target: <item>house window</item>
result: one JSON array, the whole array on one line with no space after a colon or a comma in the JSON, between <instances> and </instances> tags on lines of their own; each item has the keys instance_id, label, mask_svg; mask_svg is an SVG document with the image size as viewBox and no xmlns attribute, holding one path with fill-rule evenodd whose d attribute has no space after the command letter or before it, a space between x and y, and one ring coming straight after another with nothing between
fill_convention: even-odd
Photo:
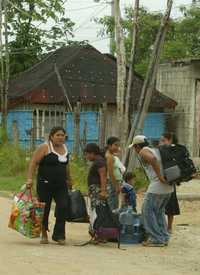
<instances>
[{"instance_id":1,"label":"house window","mask_svg":"<svg viewBox=\"0 0 200 275\"><path fill-rule=\"evenodd\" d=\"M34 119L33 117L34 123L34 127L36 139L45 139L47 138L52 127L57 126L61 126L65 128L65 120L66 122L65 114L64 110L49 110L35 109L34 112Z\"/></svg>"}]
</instances>

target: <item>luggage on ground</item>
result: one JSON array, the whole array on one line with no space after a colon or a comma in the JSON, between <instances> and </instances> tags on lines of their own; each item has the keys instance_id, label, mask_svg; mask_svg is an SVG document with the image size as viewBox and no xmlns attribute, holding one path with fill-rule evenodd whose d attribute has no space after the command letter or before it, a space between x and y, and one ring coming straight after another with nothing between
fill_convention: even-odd
<instances>
[{"instance_id":1,"label":"luggage on ground","mask_svg":"<svg viewBox=\"0 0 200 275\"><path fill-rule=\"evenodd\" d=\"M29 238L35 238L40 237L41 230L45 204L40 202L35 198L32 197L32 195L31 190L25 190L25 191L18 193L14 196L8 227L13 229L25 236Z\"/></svg>"},{"instance_id":2,"label":"luggage on ground","mask_svg":"<svg viewBox=\"0 0 200 275\"><path fill-rule=\"evenodd\" d=\"M96 218L93 223L92 228L94 234L93 238L94 236L96 239L109 240L116 240L118 244L118 249L120 246L120 224L117 215L113 214L109 207L108 203L105 201L101 201L99 205L96 206L96 211L95 209L96 214Z\"/></svg>"},{"instance_id":3,"label":"luggage on ground","mask_svg":"<svg viewBox=\"0 0 200 275\"><path fill-rule=\"evenodd\" d=\"M70 217L69 221L76 222L88 222L88 216L86 204L84 197L80 191L78 190L74 190L76 191L70 191L69 194L70 200L69 198L70 208Z\"/></svg>"},{"instance_id":4,"label":"luggage on ground","mask_svg":"<svg viewBox=\"0 0 200 275\"><path fill-rule=\"evenodd\" d=\"M131 206L130 206L124 210L122 208L122 211L119 216L119 221L121 225L120 242L124 244L136 244L141 243L144 239L144 230L141 222L141 218L139 214L136 214L133 210Z\"/></svg>"}]
</instances>

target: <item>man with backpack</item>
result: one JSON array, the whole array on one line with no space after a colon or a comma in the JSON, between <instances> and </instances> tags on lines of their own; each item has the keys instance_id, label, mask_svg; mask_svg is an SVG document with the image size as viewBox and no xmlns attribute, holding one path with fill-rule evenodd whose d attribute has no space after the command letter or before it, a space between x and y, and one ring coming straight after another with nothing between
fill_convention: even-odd
<instances>
[{"instance_id":1,"label":"man with backpack","mask_svg":"<svg viewBox=\"0 0 200 275\"><path fill-rule=\"evenodd\" d=\"M165 216L165 208L171 195L173 191L173 187L166 181L163 175L162 166L159 151L155 149L150 148L146 137L142 135L138 135L134 137L132 144L128 147L134 149L144 169L149 180L149 185L145 196L143 205L142 210L142 218L144 227L148 237L146 241L142 243L144 246L155 247L160 247L165 246L168 244L170 236L167 230L167 226Z\"/></svg>"}]
</instances>

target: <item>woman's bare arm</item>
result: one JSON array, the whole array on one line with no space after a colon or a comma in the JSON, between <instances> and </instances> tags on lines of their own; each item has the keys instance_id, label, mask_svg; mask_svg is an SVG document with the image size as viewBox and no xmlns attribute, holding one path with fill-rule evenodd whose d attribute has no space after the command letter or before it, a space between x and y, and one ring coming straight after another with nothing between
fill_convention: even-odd
<instances>
[{"instance_id":1,"label":"woman's bare arm","mask_svg":"<svg viewBox=\"0 0 200 275\"><path fill-rule=\"evenodd\" d=\"M35 151L29 164L27 176L27 187L32 187L33 181L33 175L36 169L36 168L43 157L47 154L48 150L48 146L45 144L42 145Z\"/></svg>"},{"instance_id":2,"label":"woman's bare arm","mask_svg":"<svg viewBox=\"0 0 200 275\"><path fill-rule=\"evenodd\" d=\"M117 185L117 181L114 175L114 159L112 155L108 154L107 157L107 167L109 175L113 184L116 185Z\"/></svg>"}]
</instances>

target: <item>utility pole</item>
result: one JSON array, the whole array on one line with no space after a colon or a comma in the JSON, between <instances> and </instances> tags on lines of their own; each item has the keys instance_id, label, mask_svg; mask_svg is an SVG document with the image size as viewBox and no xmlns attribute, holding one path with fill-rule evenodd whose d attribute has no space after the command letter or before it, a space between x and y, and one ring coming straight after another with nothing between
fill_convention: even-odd
<instances>
[{"instance_id":1,"label":"utility pole","mask_svg":"<svg viewBox=\"0 0 200 275\"><path fill-rule=\"evenodd\" d=\"M6 141L7 137L7 119L8 99L8 90L10 71L9 53L8 44L8 20L7 9L8 11L7 4L8 6L7 1L3 0L0 0L0 72L0 93L1 123L3 130L3 137Z\"/></svg>"},{"instance_id":2,"label":"utility pole","mask_svg":"<svg viewBox=\"0 0 200 275\"><path fill-rule=\"evenodd\" d=\"M132 85L134 73L134 68L136 56L136 52L138 36L138 31L139 21L138 23L139 17L139 0L135 0L135 3L133 9L133 23L132 40L132 44L131 53L128 66L129 64L128 81L126 91L125 106L124 125L124 138L125 142L127 140L130 126L130 97L132 89ZM133 95L132 95L133 97L135 96Z\"/></svg>"},{"instance_id":3,"label":"utility pole","mask_svg":"<svg viewBox=\"0 0 200 275\"><path fill-rule=\"evenodd\" d=\"M122 26L122 22L120 8L120 0L114 0L115 13L115 17L116 47L117 67L117 93L116 97L117 107L117 111L118 131L118 136L122 136L122 141L121 139L122 147L123 149L125 142L123 139L124 119L124 101L126 85L126 56L125 51L124 36Z\"/></svg>"},{"instance_id":4,"label":"utility pole","mask_svg":"<svg viewBox=\"0 0 200 275\"><path fill-rule=\"evenodd\" d=\"M127 144L126 148L131 143L134 136L135 135L140 133L143 128L144 121L149 107L152 96L153 91L155 88L156 75L157 73L160 57L161 51L163 47L167 31L170 16L173 3L173 0L168 0L166 10L161 22L161 24L154 45L153 53L152 54L149 65L144 83L139 101L138 106L137 114L136 114L133 125L132 125ZM127 149L125 154L126 158L125 160L127 160L128 154L128 149ZM130 164L129 165L128 169L132 168Z\"/></svg>"}]
</instances>

